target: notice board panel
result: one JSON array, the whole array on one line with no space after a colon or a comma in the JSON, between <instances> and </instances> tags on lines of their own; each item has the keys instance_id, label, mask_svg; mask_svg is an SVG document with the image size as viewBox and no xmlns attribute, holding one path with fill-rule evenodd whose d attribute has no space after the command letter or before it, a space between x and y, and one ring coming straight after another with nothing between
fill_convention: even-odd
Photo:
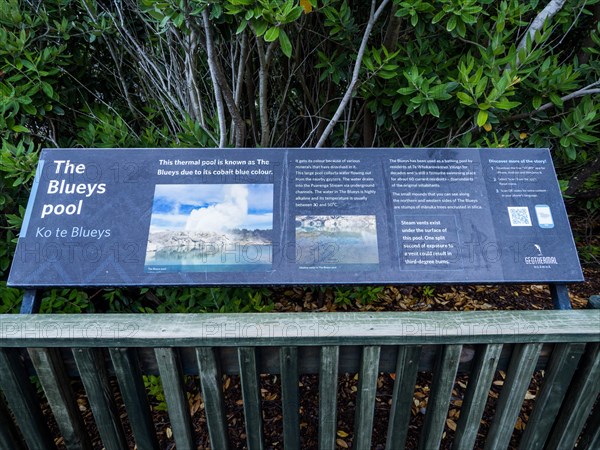
<instances>
[{"instance_id":1,"label":"notice board panel","mask_svg":"<svg viewBox=\"0 0 600 450\"><path fill-rule=\"evenodd\" d=\"M572 282L584 279L548 149L438 149L46 149L42 151L8 284L21 287L68 286L233 285L542 282Z\"/></svg>"}]
</instances>

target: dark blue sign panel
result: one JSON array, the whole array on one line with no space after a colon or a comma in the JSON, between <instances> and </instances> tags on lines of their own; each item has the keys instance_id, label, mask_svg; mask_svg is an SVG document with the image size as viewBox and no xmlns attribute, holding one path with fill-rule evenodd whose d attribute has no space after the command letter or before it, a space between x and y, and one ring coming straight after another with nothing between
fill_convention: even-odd
<instances>
[{"instance_id":1,"label":"dark blue sign panel","mask_svg":"<svg viewBox=\"0 0 600 450\"><path fill-rule=\"evenodd\" d=\"M411 283L567 282L583 280L579 261L548 149L250 149L228 150L204 149L47 149L42 152L8 284L26 287L56 286L199 285Z\"/></svg>"}]
</instances>

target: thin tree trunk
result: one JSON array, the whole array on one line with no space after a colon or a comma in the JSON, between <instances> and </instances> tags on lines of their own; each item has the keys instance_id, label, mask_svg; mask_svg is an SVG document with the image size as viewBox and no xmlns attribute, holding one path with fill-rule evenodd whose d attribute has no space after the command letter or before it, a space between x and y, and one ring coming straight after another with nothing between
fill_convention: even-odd
<instances>
[{"instance_id":1,"label":"thin tree trunk","mask_svg":"<svg viewBox=\"0 0 600 450\"><path fill-rule=\"evenodd\" d=\"M248 66L245 72L245 80L247 100L251 126L251 133L254 145L258 145L259 141L258 128L258 120L256 114L256 110L255 106L256 102L256 89L254 79L254 72L255 62L251 52L247 62Z\"/></svg>"},{"instance_id":2,"label":"thin tree trunk","mask_svg":"<svg viewBox=\"0 0 600 450\"><path fill-rule=\"evenodd\" d=\"M186 84L191 108L190 114L195 120L200 122L204 126L205 124L196 81L196 74L195 70L197 41L198 36L195 30L191 30L191 31L186 48L185 63Z\"/></svg>"},{"instance_id":3,"label":"thin tree trunk","mask_svg":"<svg viewBox=\"0 0 600 450\"><path fill-rule=\"evenodd\" d=\"M261 138L260 143L261 147L268 147L270 142L270 127L268 111L268 88L269 66L275 46L278 41L271 42L265 51L263 38L257 36L256 38L259 61L259 113L261 124Z\"/></svg>"},{"instance_id":4,"label":"thin tree trunk","mask_svg":"<svg viewBox=\"0 0 600 450\"><path fill-rule=\"evenodd\" d=\"M222 95L217 76L214 52L214 47L207 8L205 8L202 13L203 22L205 33L207 56L208 63L214 92L220 131L219 142L219 148L224 148L226 145L227 129L226 124L224 107Z\"/></svg>"},{"instance_id":5,"label":"thin tree trunk","mask_svg":"<svg viewBox=\"0 0 600 450\"><path fill-rule=\"evenodd\" d=\"M389 52L393 52L396 50L399 40L400 30L402 23L402 18L395 15L398 9L398 5L393 3L388 25L383 43L385 47Z\"/></svg>"}]
</instances>

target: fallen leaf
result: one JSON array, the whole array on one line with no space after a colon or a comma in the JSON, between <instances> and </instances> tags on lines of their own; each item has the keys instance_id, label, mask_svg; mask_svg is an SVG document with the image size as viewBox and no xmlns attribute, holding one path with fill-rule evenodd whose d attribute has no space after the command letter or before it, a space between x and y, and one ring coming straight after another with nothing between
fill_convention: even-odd
<instances>
[{"instance_id":1,"label":"fallen leaf","mask_svg":"<svg viewBox=\"0 0 600 450\"><path fill-rule=\"evenodd\" d=\"M337 445L343 448L349 448L348 444L343 440L338 438L336 441Z\"/></svg>"},{"instance_id":2,"label":"fallen leaf","mask_svg":"<svg viewBox=\"0 0 600 450\"><path fill-rule=\"evenodd\" d=\"M165 431L167 438L172 438L173 434L171 428L167 427Z\"/></svg>"},{"instance_id":3,"label":"fallen leaf","mask_svg":"<svg viewBox=\"0 0 600 450\"><path fill-rule=\"evenodd\" d=\"M520 430L522 430L521 431L525 429L526 425L519 416L515 425L515 429Z\"/></svg>"},{"instance_id":4,"label":"fallen leaf","mask_svg":"<svg viewBox=\"0 0 600 450\"><path fill-rule=\"evenodd\" d=\"M338 430L337 432L337 436L341 437L339 438L344 438L349 436L350 435L346 432L342 430Z\"/></svg>"},{"instance_id":5,"label":"fallen leaf","mask_svg":"<svg viewBox=\"0 0 600 450\"><path fill-rule=\"evenodd\" d=\"M446 421L446 425L453 431L456 431L457 425L455 421L451 419L447 419Z\"/></svg>"}]
</instances>

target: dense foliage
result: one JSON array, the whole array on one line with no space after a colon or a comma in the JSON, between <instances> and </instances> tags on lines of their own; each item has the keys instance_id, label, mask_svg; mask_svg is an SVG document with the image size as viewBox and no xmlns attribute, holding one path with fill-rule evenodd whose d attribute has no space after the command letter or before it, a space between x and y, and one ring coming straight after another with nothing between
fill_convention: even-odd
<instances>
[{"instance_id":1,"label":"dense foliage","mask_svg":"<svg viewBox=\"0 0 600 450\"><path fill-rule=\"evenodd\" d=\"M599 0L563 0L519 2L515 0L383 0L368 2L341 0L124 0L117 2L89 0L58 0L36 1L0 0L0 137L2 141L0 191L2 242L0 249L0 279L5 281L40 147L321 147L550 147L565 195L591 212L600 208L600 73ZM89 297L94 295L117 302L126 297L116 290L95 294L71 291L49 291L49 301L73 305L73 311L94 309ZM223 308L237 298L242 308L257 309L254 290L229 292L216 309ZM21 295L0 285L3 311L13 310ZM209 305L215 290L189 290L182 293ZM134 309L143 310L156 293L147 291L135 294Z\"/></svg>"}]
</instances>

